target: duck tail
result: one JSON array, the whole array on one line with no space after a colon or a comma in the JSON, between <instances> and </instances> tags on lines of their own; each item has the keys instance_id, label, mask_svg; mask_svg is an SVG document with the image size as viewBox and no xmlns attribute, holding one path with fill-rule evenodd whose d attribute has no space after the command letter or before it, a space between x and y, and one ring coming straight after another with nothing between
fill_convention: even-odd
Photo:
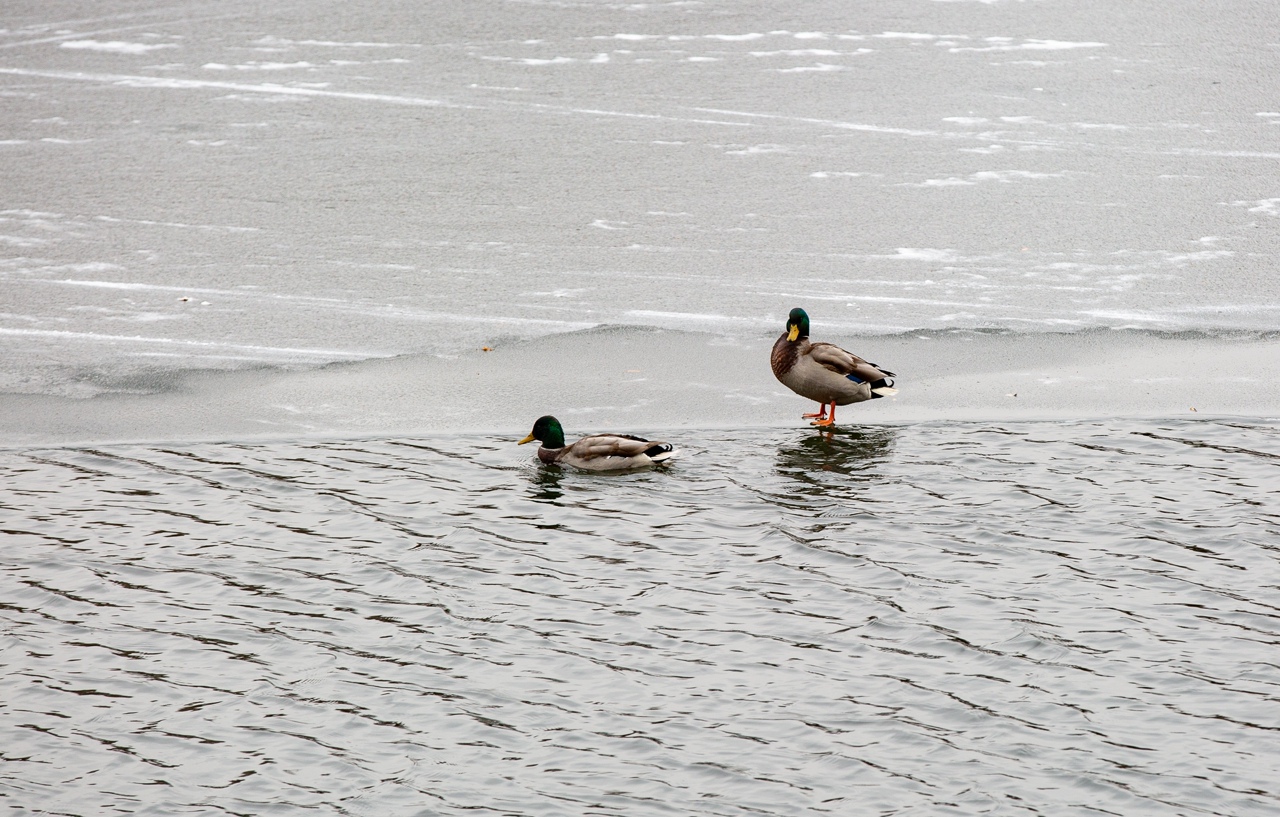
<instances>
[{"instance_id":1,"label":"duck tail","mask_svg":"<svg viewBox=\"0 0 1280 817\"><path fill-rule=\"evenodd\" d=\"M668 443L658 443L647 449L644 453L647 456L655 463L659 463L664 462L676 456L679 452L674 446Z\"/></svg>"},{"instance_id":2,"label":"duck tail","mask_svg":"<svg viewBox=\"0 0 1280 817\"><path fill-rule=\"evenodd\" d=\"M894 382L883 378L870 384L873 398L892 396L897 394L897 390L894 386ZM891 376L892 373L885 373Z\"/></svg>"}]
</instances>

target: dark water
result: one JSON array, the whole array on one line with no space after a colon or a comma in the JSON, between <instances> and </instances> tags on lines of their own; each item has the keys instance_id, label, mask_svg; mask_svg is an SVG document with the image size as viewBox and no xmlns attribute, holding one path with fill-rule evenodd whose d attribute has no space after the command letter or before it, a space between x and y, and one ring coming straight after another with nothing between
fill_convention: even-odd
<instances>
[{"instance_id":1,"label":"dark water","mask_svg":"<svg viewBox=\"0 0 1280 817\"><path fill-rule=\"evenodd\" d=\"M834 432L774 428L680 433L686 456L668 471L609 477L541 469L509 438L486 436L29 449L0 452L2 671L0 802L28 814L1049 814L1270 815L1280 809L1276 778L1280 625L1280 427L1263 421L925 423Z\"/></svg>"}]
</instances>

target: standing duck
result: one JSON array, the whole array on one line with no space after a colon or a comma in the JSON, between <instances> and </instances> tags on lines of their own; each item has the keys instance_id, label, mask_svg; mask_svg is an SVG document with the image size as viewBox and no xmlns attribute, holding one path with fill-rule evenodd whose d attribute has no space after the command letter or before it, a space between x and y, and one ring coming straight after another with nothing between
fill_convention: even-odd
<instances>
[{"instance_id":1,"label":"standing duck","mask_svg":"<svg viewBox=\"0 0 1280 817\"><path fill-rule=\"evenodd\" d=\"M674 446L665 442L647 440L637 436L605 433L586 436L566 446L563 428L556 418L548 415L538 418L529 435L519 441L521 445L536 440L542 443L538 451L538 457L543 463L569 465L583 470L602 471L632 470L662 464L679 452Z\"/></svg>"},{"instance_id":2,"label":"standing duck","mask_svg":"<svg viewBox=\"0 0 1280 817\"><path fill-rule=\"evenodd\" d=\"M835 424L835 407L895 394L892 381L887 380L895 375L833 344L822 342L814 343L809 340L810 320L804 309L796 308L789 313L786 330L774 344L771 355L772 370L777 379L797 394L820 403L819 412L801 415L805 419L814 418L813 426L826 427Z\"/></svg>"}]
</instances>

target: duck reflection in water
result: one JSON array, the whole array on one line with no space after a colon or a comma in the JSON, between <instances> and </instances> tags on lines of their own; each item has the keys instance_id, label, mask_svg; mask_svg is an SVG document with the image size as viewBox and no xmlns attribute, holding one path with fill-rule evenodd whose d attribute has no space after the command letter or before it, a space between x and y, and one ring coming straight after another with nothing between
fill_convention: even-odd
<instances>
[{"instance_id":1,"label":"duck reflection in water","mask_svg":"<svg viewBox=\"0 0 1280 817\"><path fill-rule=\"evenodd\" d=\"M565 475L564 470L557 466L533 468L530 478L531 487L530 498L536 501L558 505L564 494L561 482Z\"/></svg>"},{"instance_id":2,"label":"duck reflection in water","mask_svg":"<svg viewBox=\"0 0 1280 817\"><path fill-rule=\"evenodd\" d=\"M832 481L824 478L824 474L834 474L852 478L859 482L875 478L878 465L888 459L894 446L895 431L887 427L865 428L830 428L814 433L805 434L779 447L776 462L777 472L795 479L807 487L828 491Z\"/></svg>"}]
</instances>

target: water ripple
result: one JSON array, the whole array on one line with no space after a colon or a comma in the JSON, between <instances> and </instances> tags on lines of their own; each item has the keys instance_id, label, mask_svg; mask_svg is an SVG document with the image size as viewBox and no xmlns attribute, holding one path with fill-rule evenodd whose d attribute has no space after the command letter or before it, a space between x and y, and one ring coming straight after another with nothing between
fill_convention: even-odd
<instances>
[{"instance_id":1,"label":"water ripple","mask_svg":"<svg viewBox=\"0 0 1280 817\"><path fill-rule=\"evenodd\" d=\"M1280 436L1275 425L1210 422L947 424L818 432L774 429L690 434L690 455L668 471L605 477L536 466L507 439L481 437L1 451L0 525L7 541L0 574L4 626L3 797L29 813L325 812L384 815L437 813L600 814L1022 813L1271 814L1280 804L1274 777L1280 600L1276 593Z\"/></svg>"}]
</instances>

